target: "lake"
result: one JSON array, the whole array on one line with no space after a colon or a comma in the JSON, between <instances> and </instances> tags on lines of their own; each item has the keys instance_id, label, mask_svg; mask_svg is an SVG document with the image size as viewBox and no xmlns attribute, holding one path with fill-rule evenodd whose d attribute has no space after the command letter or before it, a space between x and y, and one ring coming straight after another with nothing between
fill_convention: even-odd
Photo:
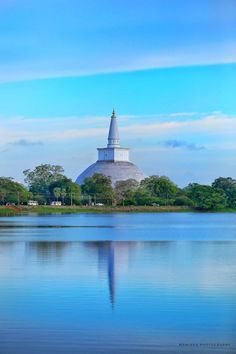
<instances>
[{"instance_id":1,"label":"lake","mask_svg":"<svg viewBox=\"0 0 236 354\"><path fill-rule=\"evenodd\" d=\"M0 354L104 354L161 353L165 354L178 353L236 353L236 214L232 213L116 213L112 214L93 214L4 217L0 219Z\"/></svg>"}]
</instances>

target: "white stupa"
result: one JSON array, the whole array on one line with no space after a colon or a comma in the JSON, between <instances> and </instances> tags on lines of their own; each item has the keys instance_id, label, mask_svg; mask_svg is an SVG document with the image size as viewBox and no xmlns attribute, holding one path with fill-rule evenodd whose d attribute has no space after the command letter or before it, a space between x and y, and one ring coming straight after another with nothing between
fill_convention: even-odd
<instances>
[{"instance_id":1,"label":"white stupa","mask_svg":"<svg viewBox=\"0 0 236 354\"><path fill-rule=\"evenodd\" d=\"M84 179L92 176L96 173L100 173L105 175L111 178L113 186L118 181L132 179L140 181L146 177L141 170L134 164L129 161L129 149L120 146L120 140L115 112L114 109L111 118L109 131L108 138L108 142L107 147L103 148L98 148L98 161L91 165L83 172L77 177L76 183L81 185L84 183Z\"/></svg>"}]
</instances>

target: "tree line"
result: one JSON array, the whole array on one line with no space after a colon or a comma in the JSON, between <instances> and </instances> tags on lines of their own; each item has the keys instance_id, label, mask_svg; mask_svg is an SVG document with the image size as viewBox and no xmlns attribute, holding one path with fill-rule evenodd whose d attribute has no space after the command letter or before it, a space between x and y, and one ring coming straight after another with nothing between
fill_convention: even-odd
<instances>
[{"instance_id":1,"label":"tree line","mask_svg":"<svg viewBox=\"0 0 236 354\"><path fill-rule=\"evenodd\" d=\"M227 208L236 209L236 180L230 177L219 177L210 185L204 185L196 183L192 183L184 188L180 188L166 176L159 176L155 175L146 178L139 183L136 180L130 179L123 181L118 181L113 187L110 178L100 174L95 174L91 177L85 179L84 184L80 186L66 176L62 167L57 165L43 164L32 169L23 171L26 185L21 184L8 177L0 177L0 203L4 204L8 203L25 204L31 199L35 200L40 204L48 204L53 200L61 201L63 205L97 205L101 204L108 205L121 205L125 206L129 205L148 206L184 206L194 208L198 210L217 210Z\"/></svg>"}]
</instances>

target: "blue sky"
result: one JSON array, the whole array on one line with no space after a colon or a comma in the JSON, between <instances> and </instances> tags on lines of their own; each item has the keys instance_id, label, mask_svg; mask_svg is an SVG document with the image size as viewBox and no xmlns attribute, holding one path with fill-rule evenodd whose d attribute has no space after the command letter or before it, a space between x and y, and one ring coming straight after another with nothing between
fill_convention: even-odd
<instances>
[{"instance_id":1,"label":"blue sky","mask_svg":"<svg viewBox=\"0 0 236 354\"><path fill-rule=\"evenodd\" d=\"M182 186L192 181L208 183L220 175L236 177L236 145L235 141L236 123L236 104L235 93L236 71L236 0L145 0L116 1L98 0L77 1L53 0L48 1L16 0L1 0L0 7L0 164L1 175L10 176L23 181L22 171L41 163L56 163L64 166L67 174L74 179L89 164L96 160L96 147L105 145L111 110L116 107L123 145L132 147L132 159L148 174L165 174Z\"/></svg>"}]
</instances>

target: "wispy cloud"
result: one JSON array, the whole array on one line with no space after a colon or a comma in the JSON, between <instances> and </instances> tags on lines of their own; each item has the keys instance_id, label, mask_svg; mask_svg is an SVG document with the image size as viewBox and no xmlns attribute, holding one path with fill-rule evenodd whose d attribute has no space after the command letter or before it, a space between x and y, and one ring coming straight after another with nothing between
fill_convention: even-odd
<instances>
[{"instance_id":1,"label":"wispy cloud","mask_svg":"<svg viewBox=\"0 0 236 354\"><path fill-rule=\"evenodd\" d=\"M221 175L221 171L233 176L235 172L236 154L235 134L236 128L236 116L225 114L221 112L213 112L207 115L197 114L193 116L187 112L184 119L177 119L180 115L176 112L164 116L159 114L147 116L134 116L122 119L120 123L120 133L122 145L126 145L132 149L132 160L136 163L149 175L160 171L176 180L178 179L185 183L195 180L208 182L212 178ZM83 117L33 118L1 118L0 131L0 160L6 174L22 178L19 171L45 162L62 164L71 174L75 178L80 171L96 159L96 147L105 146L109 123L109 119L102 117ZM42 149L47 151L47 154L42 154ZM30 154L24 154L27 148Z\"/></svg>"},{"instance_id":2,"label":"wispy cloud","mask_svg":"<svg viewBox=\"0 0 236 354\"><path fill-rule=\"evenodd\" d=\"M182 148L190 150L202 150L207 148L207 144L215 143L215 146L223 140L234 141L236 128L236 116L227 115L220 112L214 112L204 116L194 117L186 112L184 121L175 118L179 116L177 113L166 116L164 122L159 115L153 116L150 118L142 119L138 116L131 119L125 119L121 120L122 125L120 129L122 140L133 139L152 139L152 141L162 141L163 146L171 148ZM76 140L80 141L84 141L84 139L104 137L104 144L106 138L109 124L109 120L102 117L81 117L63 117L65 118L39 119L35 119L31 118L27 119L18 118L6 119L2 118L1 121L0 133L2 138L0 144L1 146L10 144L23 147L40 145L52 142L56 144L59 143L68 143ZM91 127L91 122L94 122L95 127ZM140 124L134 124L137 120Z\"/></svg>"},{"instance_id":3,"label":"wispy cloud","mask_svg":"<svg viewBox=\"0 0 236 354\"><path fill-rule=\"evenodd\" d=\"M190 150L202 150L206 149L203 145L199 145L197 144L184 141L178 140L166 140L168 141L164 141L163 144L164 146L172 148L184 148Z\"/></svg>"},{"instance_id":4,"label":"wispy cloud","mask_svg":"<svg viewBox=\"0 0 236 354\"><path fill-rule=\"evenodd\" d=\"M135 7L135 16L133 16L132 2L123 1L113 2L111 6L107 6L108 1L100 1L98 6L94 0L83 2L71 0L71 8L68 8L67 2L63 0L59 4L55 1L35 1L28 7L28 1L4 1L12 4L3 6L1 1L0 21L2 25L0 41L0 81L4 82L11 81L55 77L93 75L97 74L194 65L206 65L222 63L231 63L236 61L235 35L234 27L235 21L235 1L231 0L231 6L225 4L220 6L211 1L188 2L181 0L174 1L175 11L172 11L174 6L160 0L150 0L146 2L136 0ZM188 16L183 16L182 6L188 7ZM164 31L163 22L168 29ZM91 21L84 21L87 17Z\"/></svg>"},{"instance_id":5,"label":"wispy cloud","mask_svg":"<svg viewBox=\"0 0 236 354\"><path fill-rule=\"evenodd\" d=\"M66 58L63 62L57 62L57 57L49 58L47 60L47 65L45 65L45 60L41 62L39 60L28 63L23 62L22 64L16 63L3 63L0 72L0 83L3 83L19 81L36 80L71 77L82 77L118 73L125 73L148 70L159 69L197 66L204 66L236 63L236 51L235 46L233 43L231 47L226 45L226 48L230 47L229 51L225 50L219 51L219 46L212 47L212 52L214 55L207 53L202 47L196 47L191 54L185 54L187 49L185 48L180 49L180 53L177 53L173 56L168 52L164 54L157 52L155 55L151 56L140 54L139 58L133 57L132 53L126 55L126 62L117 61L115 60L108 63L103 63L104 58L98 58L95 66L94 61L90 63L86 62L86 58L84 58L84 63L78 62L77 63L71 62L70 58Z\"/></svg>"},{"instance_id":6,"label":"wispy cloud","mask_svg":"<svg viewBox=\"0 0 236 354\"><path fill-rule=\"evenodd\" d=\"M43 145L43 142L41 141L32 141L24 139L20 139L20 140L14 142L8 143L11 145L19 146L23 147L27 147L34 146Z\"/></svg>"},{"instance_id":7,"label":"wispy cloud","mask_svg":"<svg viewBox=\"0 0 236 354\"><path fill-rule=\"evenodd\" d=\"M220 135L224 134L224 136L235 136L236 126L236 116L231 115L227 115L219 112L212 112L214 113L205 116L198 119L190 119L182 121L178 121L169 119L168 121L162 122L157 121L157 122L149 124L137 124L130 126L124 127L121 129L127 133L133 134L136 136L157 136L159 137L166 134L170 135L177 134L196 134L198 133L216 135Z\"/></svg>"},{"instance_id":8,"label":"wispy cloud","mask_svg":"<svg viewBox=\"0 0 236 354\"><path fill-rule=\"evenodd\" d=\"M177 112L169 114L170 117L192 117L197 115L197 112Z\"/></svg>"}]
</instances>

